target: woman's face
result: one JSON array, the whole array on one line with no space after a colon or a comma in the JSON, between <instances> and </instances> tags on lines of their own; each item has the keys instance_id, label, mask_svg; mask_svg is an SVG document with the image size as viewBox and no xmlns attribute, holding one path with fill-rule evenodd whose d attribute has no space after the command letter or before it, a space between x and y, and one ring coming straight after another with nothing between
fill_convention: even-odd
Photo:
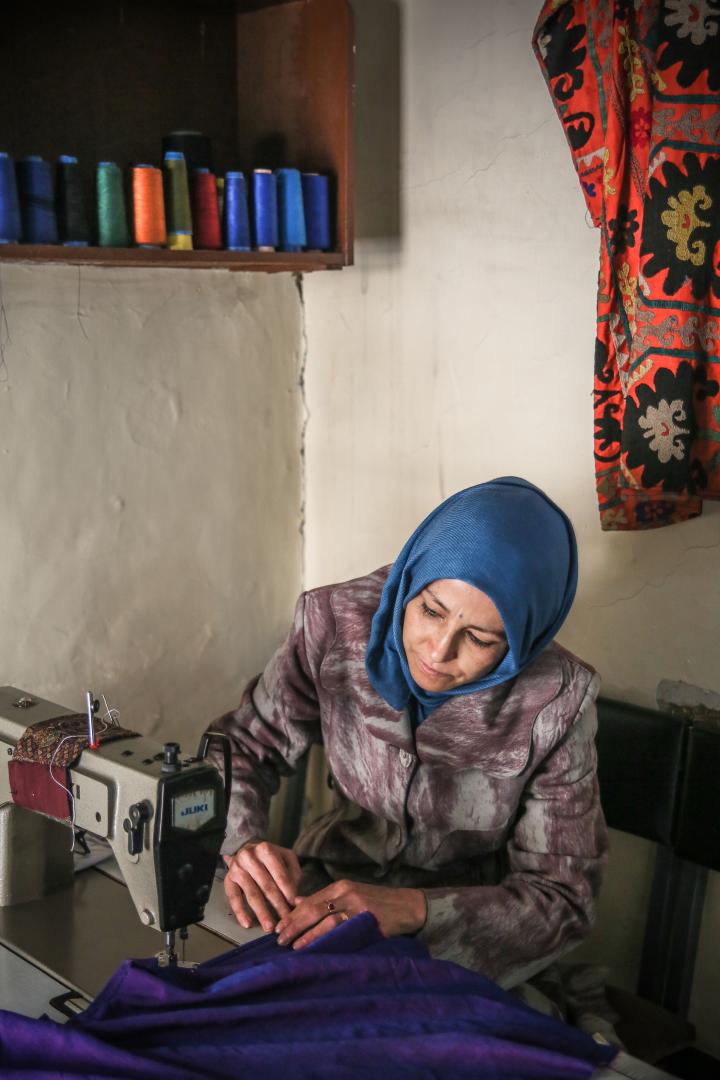
<instances>
[{"instance_id":1,"label":"woman's face","mask_svg":"<svg viewBox=\"0 0 720 1080\"><path fill-rule=\"evenodd\" d=\"M500 614L490 598L475 587L456 579L440 579L430 584L406 605L403 626L403 644L411 675L417 685L425 691L441 693L480 679L492 671L506 655L508 644Z\"/></svg>"}]
</instances>

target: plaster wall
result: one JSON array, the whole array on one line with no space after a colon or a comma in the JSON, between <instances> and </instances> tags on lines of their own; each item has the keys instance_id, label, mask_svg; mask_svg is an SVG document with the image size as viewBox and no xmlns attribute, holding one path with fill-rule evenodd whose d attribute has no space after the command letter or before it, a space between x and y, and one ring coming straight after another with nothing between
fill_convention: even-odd
<instances>
[{"instance_id":1,"label":"plaster wall","mask_svg":"<svg viewBox=\"0 0 720 1080\"><path fill-rule=\"evenodd\" d=\"M81 707L85 688L105 693L126 726L162 738L175 738L191 753L206 722L238 701L245 681L260 668L285 631L300 585L302 555L299 373L302 361L302 307L292 277L164 270L145 271L5 265L0 269L0 489L3 498L0 519L0 680L74 708Z\"/></svg>"},{"instance_id":2,"label":"plaster wall","mask_svg":"<svg viewBox=\"0 0 720 1080\"><path fill-rule=\"evenodd\" d=\"M720 530L720 506L708 504L701 520L641 535L601 533L594 496L591 393L599 236L589 224L568 148L529 43L541 0L357 0L357 265L341 274L311 275L305 285L308 356L307 522L306 581L309 586L342 580L392 560L418 521L446 495L480 480L514 472L535 481L571 513L579 536L581 577L577 602L560 638L566 646L594 664L603 675L605 694L652 706L659 679L681 679L718 691L717 633L720 580L716 570ZM614 980L633 986L654 850L649 844L613 833L610 865L597 931L582 955L611 964ZM720 1012L720 986L715 961L720 943L720 884L711 874L692 1011L704 1045L720 1053L716 1020Z\"/></svg>"}]
</instances>

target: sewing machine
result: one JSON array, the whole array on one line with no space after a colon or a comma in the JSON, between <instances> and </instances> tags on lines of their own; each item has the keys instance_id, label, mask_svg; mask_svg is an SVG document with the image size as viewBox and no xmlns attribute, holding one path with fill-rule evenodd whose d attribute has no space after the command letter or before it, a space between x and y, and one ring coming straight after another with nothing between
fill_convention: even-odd
<instances>
[{"instance_id":1,"label":"sewing machine","mask_svg":"<svg viewBox=\"0 0 720 1080\"><path fill-rule=\"evenodd\" d=\"M176 963L175 934L187 937L185 928L205 920L214 882L215 922L228 940L243 940L215 881L218 854L224 834L229 780L229 746L224 745L226 782L205 758L211 738L204 736L197 757L182 756L176 743L157 744L141 736L121 738L86 749L68 771L75 827L108 841L142 926L165 934L165 949L158 954L162 963ZM108 968L130 955L148 955L147 944L140 945L125 911L127 903L109 871L103 880L92 878L93 870L74 876L88 879L81 887L74 883L70 825L12 804L8 767L18 740L28 725L72 712L12 686L0 689L0 858L0 937L21 956L28 957L50 923L62 918L68 925L55 927L55 933L70 935L85 964L97 947L77 914L88 909L86 893L93 892L89 916L113 938L121 951L108 960ZM198 960L228 948L227 941L200 942ZM39 967L55 976L58 965L44 960ZM53 937L52 954L69 949ZM83 978L61 974L73 986ZM97 986L79 986L84 993L96 992ZM125 940L116 942L118 927ZM77 967L77 956L68 964ZM115 912L110 924L108 910Z\"/></svg>"}]
</instances>

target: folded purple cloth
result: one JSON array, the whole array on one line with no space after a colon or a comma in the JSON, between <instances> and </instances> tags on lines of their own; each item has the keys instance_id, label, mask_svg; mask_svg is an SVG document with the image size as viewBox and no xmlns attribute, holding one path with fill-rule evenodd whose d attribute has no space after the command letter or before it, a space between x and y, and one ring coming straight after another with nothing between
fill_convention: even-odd
<instances>
[{"instance_id":1,"label":"folded purple cloth","mask_svg":"<svg viewBox=\"0 0 720 1080\"><path fill-rule=\"evenodd\" d=\"M343 1079L347 1077L438 1078L480 1077L503 1080L582 1080L613 1059L617 1049L599 1045L583 1033L531 1010L488 980L453 963L431 959L424 945L412 938L383 938L372 915L364 914L347 921L312 946L297 952L279 947L271 934L192 969L160 969L154 959L124 962L85 1013L61 1026L46 1018L35 1020L0 1011L0 1074L4 1080L57 1077L67 1080L121 1078L129 1080L231 1080L246 1076Z\"/></svg>"}]
</instances>

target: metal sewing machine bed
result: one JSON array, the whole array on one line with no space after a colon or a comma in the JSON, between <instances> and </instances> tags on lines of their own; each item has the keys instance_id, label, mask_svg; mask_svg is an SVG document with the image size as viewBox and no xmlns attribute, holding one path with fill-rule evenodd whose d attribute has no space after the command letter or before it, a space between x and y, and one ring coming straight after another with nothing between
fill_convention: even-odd
<instances>
[{"instance_id":1,"label":"metal sewing machine bed","mask_svg":"<svg viewBox=\"0 0 720 1080\"><path fill-rule=\"evenodd\" d=\"M65 792L65 813L71 800L73 825L100 839L108 858L87 867L70 853L74 829L45 807L38 813L15 803L9 765L18 758L17 743L28 725L78 721L70 711L13 687L0 687L0 930L0 1007L33 1016L46 1012L57 1020L81 1010L127 957L158 954L162 962L176 963L175 940L179 934L179 950L189 962L206 960L259 935L261 930L244 931L229 911L216 869L217 856L224 833L227 789L216 769L206 760L207 740L197 756L182 755L176 743L160 745L127 732L113 741L93 743L93 701L88 711L88 746L69 770L66 783L59 782L50 759L49 778ZM40 800L40 784L33 772L28 797Z\"/></svg>"}]
</instances>

